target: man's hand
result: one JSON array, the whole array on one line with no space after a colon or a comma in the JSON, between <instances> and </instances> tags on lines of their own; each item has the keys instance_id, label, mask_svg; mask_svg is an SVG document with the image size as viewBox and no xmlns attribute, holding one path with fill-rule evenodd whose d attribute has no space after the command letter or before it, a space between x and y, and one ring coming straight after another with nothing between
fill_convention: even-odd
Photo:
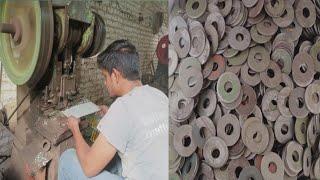
<instances>
[{"instance_id":1,"label":"man's hand","mask_svg":"<svg viewBox=\"0 0 320 180\"><path fill-rule=\"evenodd\" d=\"M97 114L100 116L104 116L107 112L108 110L108 106L104 105L100 105L102 106L99 106L100 110Z\"/></svg>"},{"instance_id":2,"label":"man's hand","mask_svg":"<svg viewBox=\"0 0 320 180\"><path fill-rule=\"evenodd\" d=\"M79 130L79 125L80 119L76 118L72 116L71 115L68 119L68 128L71 130L72 134L75 130Z\"/></svg>"}]
</instances>

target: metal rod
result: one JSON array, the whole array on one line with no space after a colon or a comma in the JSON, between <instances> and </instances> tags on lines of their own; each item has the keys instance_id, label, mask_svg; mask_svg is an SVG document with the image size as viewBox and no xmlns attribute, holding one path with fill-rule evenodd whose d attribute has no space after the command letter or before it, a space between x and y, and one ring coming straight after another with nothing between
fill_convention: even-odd
<instances>
[{"instance_id":1,"label":"metal rod","mask_svg":"<svg viewBox=\"0 0 320 180\"><path fill-rule=\"evenodd\" d=\"M28 92L23 99L22 99L14 110L9 117L7 121L8 124L10 120L11 119L18 109L22 104L27 97L28 97L30 93L30 89Z\"/></svg>"},{"instance_id":2,"label":"metal rod","mask_svg":"<svg viewBox=\"0 0 320 180\"><path fill-rule=\"evenodd\" d=\"M16 27L12 24L4 23L0 23L0 32L3 33L8 33L14 35L16 31L15 28Z\"/></svg>"}]
</instances>

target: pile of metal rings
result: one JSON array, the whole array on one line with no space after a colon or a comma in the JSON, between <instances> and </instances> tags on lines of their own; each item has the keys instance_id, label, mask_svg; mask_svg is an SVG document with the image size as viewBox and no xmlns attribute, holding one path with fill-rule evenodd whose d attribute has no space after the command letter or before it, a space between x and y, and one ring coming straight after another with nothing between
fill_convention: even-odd
<instances>
[{"instance_id":1,"label":"pile of metal rings","mask_svg":"<svg viewBox=\"0 0 320 180\"><path fill-rule=\"evenodd\" d=\"M320 80L320 1L304 0L176 0L169 19L169 88L170 108L169 159L170 179L243 179L320 179L319 132L320 134Z\"/></svg>"}]
</instances>

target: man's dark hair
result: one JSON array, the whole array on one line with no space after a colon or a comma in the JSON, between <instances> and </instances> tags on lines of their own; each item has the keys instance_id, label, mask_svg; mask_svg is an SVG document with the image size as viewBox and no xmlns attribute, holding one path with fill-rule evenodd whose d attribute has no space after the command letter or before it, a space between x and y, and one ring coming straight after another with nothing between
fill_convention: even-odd
<instances>
[{"instance_id":1,"label":"man's dark hair","mask_svg":"<svg viewBox=\"0 0 320 180\"><path fill-rule=\"evenodd\" d=\"M121 73L123 77L131 81L138 80L140 79L139 66L139 56L134 45L132 44L127 40L121 39L123 40L117 40L110 44L102 53L98 55L97 59L99 68L107 70L107 72L111 75L113 69L117 70Z\"/></svg>"}]
</instances>

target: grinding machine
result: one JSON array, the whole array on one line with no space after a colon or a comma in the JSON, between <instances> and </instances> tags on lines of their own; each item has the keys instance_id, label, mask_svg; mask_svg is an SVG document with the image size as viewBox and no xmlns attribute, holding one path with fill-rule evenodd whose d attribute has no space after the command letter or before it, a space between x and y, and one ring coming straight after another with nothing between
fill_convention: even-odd
<instances>
[{"instance_id":1,"label":"grinding machine","mask_svg":"<svg viewBox=\"0 0 320 180\"><path fill-rule=\"evenodd\" d=\"M73 146L73 140L61 112L68 107L84 101L77 91L76 70L77 59L96 56L103 49L106 31L104 21L97 13L92 11L90 7L90 1L54 0L45 1L39 0L1 0L0 5L0 59L6 73L12 82L17 85L17 107L15 111L17 115L17 125L14 132L13 146L9 171L10 179L21 179L25 174L25 167L27 163L32 172L36 172L40 169L44 169L46 179L57 179L57 173L59 157L64 150ZM13 112L3 123L7 125L12 118ZM87 123L84 121L80 123L81 128L85 128Z\"/></svg>"}]
</instances>

